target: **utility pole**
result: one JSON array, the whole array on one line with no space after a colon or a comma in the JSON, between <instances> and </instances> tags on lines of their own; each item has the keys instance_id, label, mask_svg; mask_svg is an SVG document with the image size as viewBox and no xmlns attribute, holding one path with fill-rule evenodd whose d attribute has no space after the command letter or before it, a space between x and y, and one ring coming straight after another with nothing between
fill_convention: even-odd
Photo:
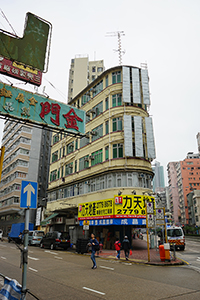
<instances>
[{"instance_id":1,"label":"utility pole","mask_svg":"<svg viewBox=\"0 0 200 300\"><path fill-rule=\"evenodd\" d=\"M125 36L125 35L124 31L118 31L114 32L107 32L106 37L108 37L117 36L118 38L118 49L113 51L119 52L118 53L119 55L119 65L122 65L122 54L126 53L124 52L126 51L122 51L121 46L121 36Z\"/></svg>"}]
</instances>

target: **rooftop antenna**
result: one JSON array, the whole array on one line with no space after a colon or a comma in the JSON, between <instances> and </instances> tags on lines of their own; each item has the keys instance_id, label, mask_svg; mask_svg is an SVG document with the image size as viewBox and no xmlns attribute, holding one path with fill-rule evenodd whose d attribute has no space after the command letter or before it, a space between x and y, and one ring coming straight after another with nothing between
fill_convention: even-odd
<instances>
[{"instance_id":1,"label":"rooftop antenna","mask_svg":"<svg viewBox=\"0 0 200 300\"><path fill-rule=\"evenodd\" d=\"M118 48L117 50L113 50L119 53L119 65L122 65L122 54L126 53L124 52L126 51L122 51L121 46L121 36L125 36L125 35L124 31L118 31L114 32L108 32L106 33L106 37L108 37L117 36L118 38Z\"/></svg>"}]
</instances>

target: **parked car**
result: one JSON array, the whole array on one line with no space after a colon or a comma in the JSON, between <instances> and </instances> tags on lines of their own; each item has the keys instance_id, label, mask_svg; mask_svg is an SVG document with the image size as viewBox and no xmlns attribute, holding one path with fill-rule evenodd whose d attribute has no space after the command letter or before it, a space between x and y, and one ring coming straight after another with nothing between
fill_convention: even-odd
<instances>
[{"instance_id":1,"label":"parked car","mask_svg":"<svg viewBox=\"0 0 200 300\"><path fill-rule=\"evenodd\" d=\"M70 247L70 237L68 232L64 232L54 231L52 232L48 232L42 239L40 243L40 247L43 248L47 247L51 249L52 250L58 248L56 247L62 248L66 250Z\"/></svg>"},{"instance_id":2,"label":"parked car","mask_svg":"<svg viewBox=\"0 0 200 300\"><path fill-rule=\"evenodd\" d=\"M32 230L34 231L29 231L28 242L29 245L40 245L40 243L42 239L45 234L44 235L44 231L36 230Z\"/></svg>"}]
</instances>

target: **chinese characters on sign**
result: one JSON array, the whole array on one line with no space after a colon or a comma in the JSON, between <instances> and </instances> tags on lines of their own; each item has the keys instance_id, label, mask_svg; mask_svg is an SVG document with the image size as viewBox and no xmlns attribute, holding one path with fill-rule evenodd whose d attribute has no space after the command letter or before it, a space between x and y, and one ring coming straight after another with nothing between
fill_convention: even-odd
<instances>
[{"instance_id":1,"label":"chinese characters on sign","mask_svg":"<svg viewBox=\"0 0 200 300\"><path fill-rule=\"evenodd\" d=\"M153 210L155 210L155 203L154 198L149 196L135 195L124 195L126 196L122 196L122 202L120 206L119 204L115 206L115 212L114 210L115 217L120 218L144 218L146 217L145 208L145 201L147 200L153 204Z\"/></svg>"},{"instance_id":2,"label":"chinese characters on sign","mask_svg":"<svg viewBox=\"0 0 200 300\"><path fill-rule=\"evenodd\" d=\"M78 220L95 219L100 219L117 218L124 219L131 218L135 219L140 218L138 219L146 218L145 207L145 202L147 198L150 203L151 201L153 208L153 214L155 211L155 202L153 197L138 195L125 195L121 196L115 196L114 199L102 200L90 202L79 204L78 213ZM135 223L130 223L133 224ZM126 225L128 224L123 224Z\"/></svg>"},{"instance_id":3,"label":"chinese characters on sign","mask_svg":"<svg viewBox=\"0 0 200 300\"><path fill-rule=\"evenodd\" d=\"M48 127L55 128L59 130L64 130L70 132L84 134L85 132L85 111L79 109L74 107L69 106L61 102L55 101L37 94L35 94L1 83L0 84L0 115L9 115L14 118L22 120L28 120L39 125L44 125Z\"/></svg>"},{"instance_id":4,"label":"chinese characters on sign","mask_svg":"<svg viewBox=\"0 0 200 300\"><path fill-rule=\"evenodd\" d=\"M41 84L42 76L42 72L40 71L24 65L23 64L14 62L8 59L4 58L0 56L0 73L19 79L23 81L28 82L35 85L40 86Z\"/></svg>"},{"instance_id":5,"label":"chinese characters on sign","mask_svg":"<svg viewBox=\"0 0 200 300\"><path fill-rule=\"evenodd\" d=\"M112 218L113 216L113 199L105 199L107 200L102 200L98 201L88 202L80 204L79 203L78 212L78 220L93 219Z\"/></svg>"}]
</instances>

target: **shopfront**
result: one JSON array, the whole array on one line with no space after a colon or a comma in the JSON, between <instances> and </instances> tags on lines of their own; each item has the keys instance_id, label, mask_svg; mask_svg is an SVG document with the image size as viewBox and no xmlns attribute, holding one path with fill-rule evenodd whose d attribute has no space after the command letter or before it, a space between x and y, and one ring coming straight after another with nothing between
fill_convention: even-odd
<instances>
[{"instance_id":1,"label":"shopfront","mask_svg":"<svg viewBox=\"0 0 200 300\"><path fill-rule=\"evenodd\" d=\"M115 240L117 237L122 241L125 235L127 235L131 241L135 228L141 228L146 227L146 213L145 208L146 202L152 202L155 210L155 201L154 197L141 195L124 195L122 196L114 196L113 198L96 201L88 202L79 204L78 213L79 225L84 227L84 221L87 220L89 221L89 235L93 232L102 244L104 249L112 249L114 245Z\"/></svg>"}]
</instances>

